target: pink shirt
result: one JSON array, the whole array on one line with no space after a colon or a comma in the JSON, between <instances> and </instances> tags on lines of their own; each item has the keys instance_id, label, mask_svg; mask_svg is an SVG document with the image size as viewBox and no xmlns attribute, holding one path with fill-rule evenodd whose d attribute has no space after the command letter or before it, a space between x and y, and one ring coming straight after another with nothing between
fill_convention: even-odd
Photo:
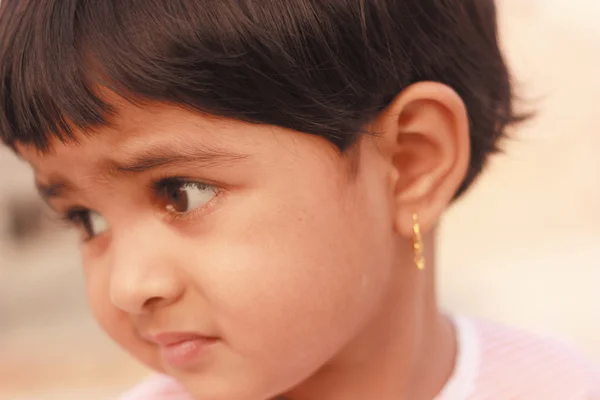
<instances>
[{"instance_id":1,"label":"pink shirt","mask_svg":"<svg viewBox=\"0 0 600 400\"><path fill-rule=\"evenodd\" d=\"M460 317L454 319L458 335L459 351L454 372L444 389L434 400L600 400L600 370L577 352L559 341L541 338L488 323ZM171 378L159 375L151 378L125 395L121 400L202 400L193 398Z\"/></svg>"}]
</instances>

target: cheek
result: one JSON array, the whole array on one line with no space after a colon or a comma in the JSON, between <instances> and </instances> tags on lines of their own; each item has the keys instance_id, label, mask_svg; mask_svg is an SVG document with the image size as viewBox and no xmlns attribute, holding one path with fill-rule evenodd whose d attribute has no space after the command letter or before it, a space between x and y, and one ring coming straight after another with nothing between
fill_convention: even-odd
<instances>
[{"instance_id":1,"label":"cheek","mask_svg":"<svg viewBox=\"0 0 600 400\"><path fill-rule=\"evenodd\" d=\"M86 291L91 310L98 324L107 334L114 341L126 351L151 368L155 369L160 371L162 367L156 353L151 346L142 342L137 335L134 328L130 317L112 304L109 294L109 274L110 266L104 265L97 265L86 259L85 254L83 262L85 271Z\"/></svg>"},{"instance_id":2,"label":"cheek","mask_svg":"<svg viewBox=\"0 0 600 400\"><path fill-rule=\"evenodd\" d=\"M91 265L92 263L84 259L86 286L86 290L90 307L95 318L102 329L115 341L125 348L129 347L129 343L133 334L129 321L126 314L122 312L112 304L109 295L109 275L108 277L109 266Z\"/></svg>"},{"instance_id":3,"label":"cheek","mask_svg":"<svg viewBox=\"0 0 600 400\"><path fill-rule=\"evenodd\" d=\"M384 292L390 271L390 252L384 248L389 240L367 201L356 195L352 201L345 201L329 194L301 199L296 198L282 203L295 205L282 207L273 203L259 202L248 216L228 214L233 218L223 230L223 235L215 234L206 250L211 260L204 258L207 268L203 273L205 280L204 289L212 304L220 326L229 338L236 352L255 360L260 357L262 364L288 371L295 361L297 370L314 368L318 363L323 363L352 338L372 315Z\"/></svg>"},{"instance_id":4,"label":"cheek","mask_svg":"<svg viewBox=\"0 0 600 400\"><path fill-rule=\"evenodd\" d=\"M124 321L121 321L118 310L112 306L109 296L109 274L104 272L109 270L108 269L94 263L87 258L84 253L83 258L86 292L91 310L98 323L113 339L117 340L121 331Z\"/></svg>"}]
</instances>

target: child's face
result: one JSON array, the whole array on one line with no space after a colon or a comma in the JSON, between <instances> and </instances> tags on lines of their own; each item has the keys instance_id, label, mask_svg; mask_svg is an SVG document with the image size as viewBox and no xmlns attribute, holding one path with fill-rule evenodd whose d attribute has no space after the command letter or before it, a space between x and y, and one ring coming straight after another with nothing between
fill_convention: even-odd
<instances>
[{"instance_id":1,"label":"child's face","mask_svg":"<svg viewBox=\"0 0 600 400\"><path fill-rule=\"evenodd\" d=\"M50 205L75 220L84 238L81 248L89 301L99 323L113 339L141 361L178 379L196 395L212 399L265 398L305 379L354 338L380 306L398 256L385 175L372 139L363 140L356 165L323 139L270 126L253 125L201 115L166 106L122 107L113 128L104 128L74 144L54 143L53 152L44 156L23 145L19 151L35 168L38 185L45 188Z\"/></svg>"}]
</instances>

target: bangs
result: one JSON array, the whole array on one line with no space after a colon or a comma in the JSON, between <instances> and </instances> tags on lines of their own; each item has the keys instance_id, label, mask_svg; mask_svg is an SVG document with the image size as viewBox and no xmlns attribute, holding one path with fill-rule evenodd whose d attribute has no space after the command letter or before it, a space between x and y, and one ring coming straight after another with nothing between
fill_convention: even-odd
<instances>
[{"instance_id":1,"label":"bangs","mask_svg":"<svg viewBox=\"0 0 600 400\"><path fill-rule=\"evenodd\" d=\"M273 125L320 136L345 151L365 133L365 127L405 88L418 81L437 81L454 89L462 98L469 114L471 149L470 169L459 193L463 192L482 170L489 155L496 152L507 128L528 116L515 112L513 86L498 41L494 0L109 0L0 0L0 139L14 148L17 143L32 145L44 152L55 139L65 142L76 141L79 134L90 135L100 126L109 125L118 111L113 95L135 104L165 103L204 113L254 123Z\"/></svg>"},{"instance_id":2,"label":"bangs","mask_svg":"<svg viewBox=\"0 0 600 400\"><path fill-rule=\"evenodd\" d=\"M365 53L344 43L357 43L339 35L353 35L351 31L319 28L335 26L339 10L334 13L314 2L280 5L278 0L265 1L263 5L250 1L178 1L138 0L118 1L42 0L4 0L0 28L0 134L4 142L13 147L17 143L32 145L45 152L53 138L64 142L76 140L75 132L91 133L93 128L110 124L111 117L117 110L99 93L107 90L131 102L165 102L212 114L251 122L273 124L304 132L325 135L340 147L346 147L355 130L380 108L381 96L361 96L355 81L368 79L370 68ZM344 68L349 60L360 68ZM328 48L337 45L339 57Z\"/></svg>"},{"instance_id":3,"label":"bangs","mask_svg":"<svg viewBox=\"0 0 600 400\"><path fill-rule=\"evenodd\" d=\"M43 151L47 150L52 136L64 141L75 139L74 130L105 124L111 111L109 105L100 99L94 91L95 82L86 70L81 51L84 37L76 16L77 1L64 2L50 1L45 6L32 1L12 2L2 1L0 56L4 60L0 64L0 134L7 144L14 147L16 143L30 144Z\"/></svg>"}]
</instances>

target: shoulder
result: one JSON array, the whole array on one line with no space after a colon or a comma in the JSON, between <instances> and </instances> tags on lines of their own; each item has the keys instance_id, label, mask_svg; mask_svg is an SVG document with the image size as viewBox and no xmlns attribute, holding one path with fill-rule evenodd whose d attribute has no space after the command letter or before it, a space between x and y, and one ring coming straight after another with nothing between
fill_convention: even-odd
<instances>
[{"instance_id":1,"label":"shoulder","mask_svg":"<svg viewBox=\"0 0 600 400\"><path fill-rule=\"evenodd\" d=\"M195 400L192 396L185 391L175 380L167 376L161 375L156 375L144 381L120 397L119 400Z\"/></svg>"},{"instance_id":2,"label":"shoulder","mask_svg":"<svg viewBox=\"0 0 600 400\"><path fill-rule=\"evenodd\" d=\"M518 330L480 321L473 322L480 340L480 366L477 387L502 393L502 398L528 398L588 400L600 400L600 369L573 347L557 339L537 336Z\"/></svg>"}]
</instances>

